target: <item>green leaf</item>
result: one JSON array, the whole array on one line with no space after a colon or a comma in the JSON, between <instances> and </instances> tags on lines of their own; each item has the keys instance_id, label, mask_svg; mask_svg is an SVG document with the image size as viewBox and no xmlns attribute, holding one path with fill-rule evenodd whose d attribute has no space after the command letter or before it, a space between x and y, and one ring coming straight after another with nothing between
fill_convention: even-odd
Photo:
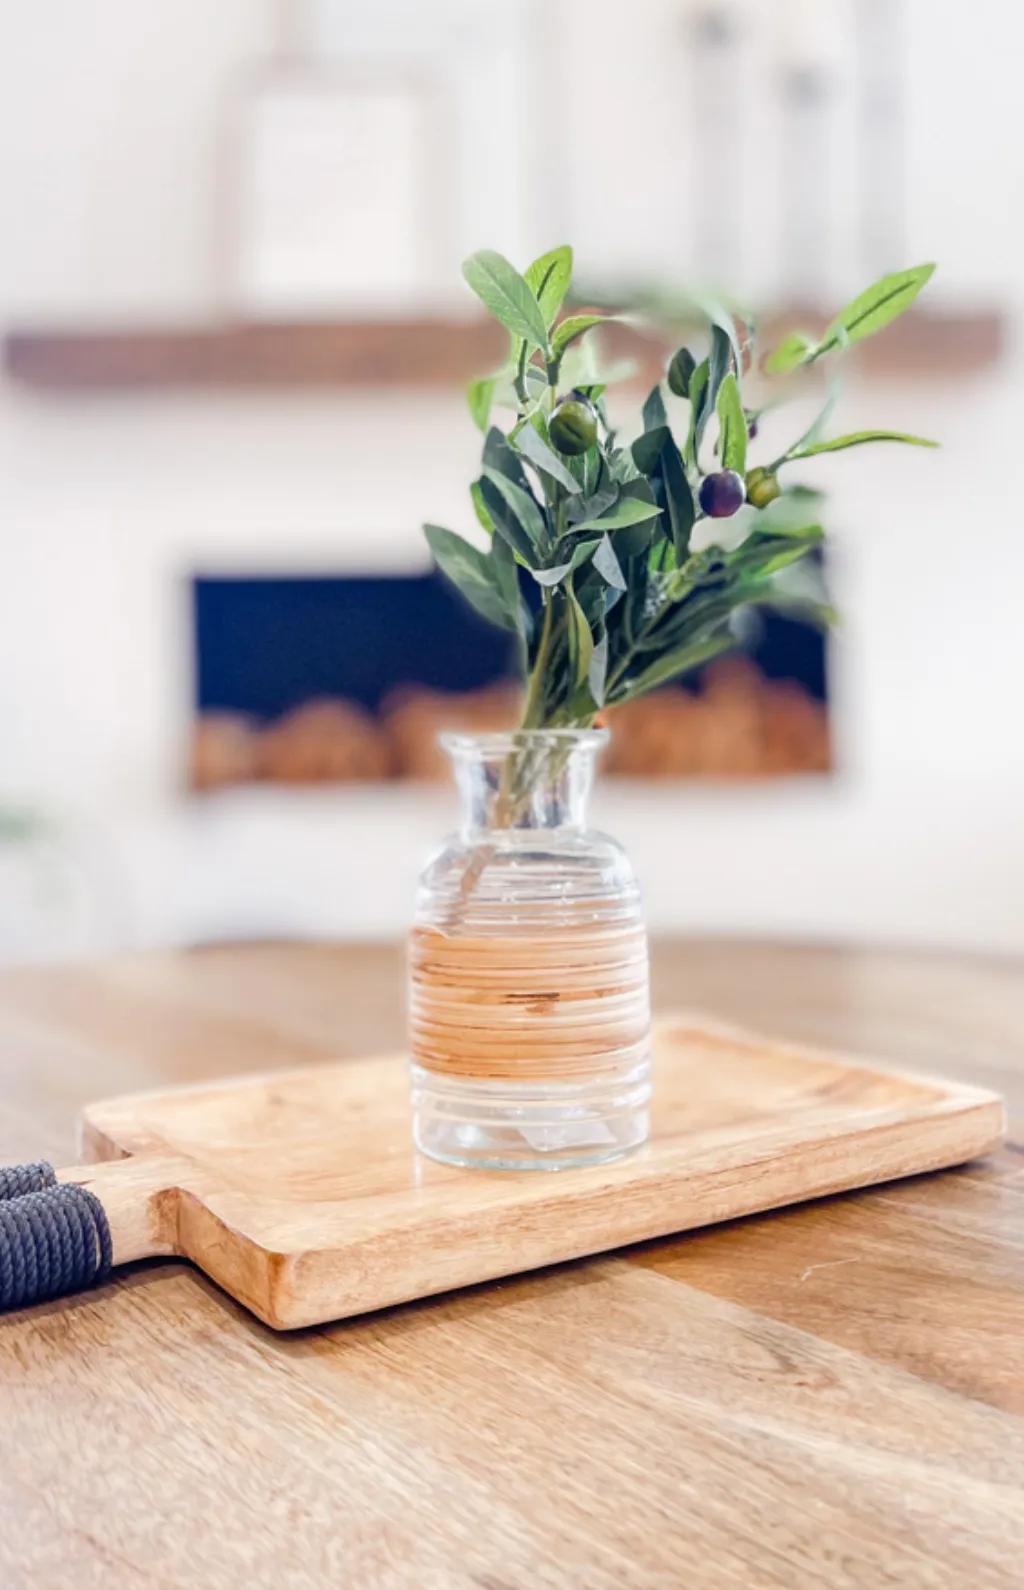
<instances>
[{"instance_id":1,"label":"green leaf","mask_svg":"<svg viewBox=\"0 0 1024 1590\"><path fill-rule=\"evenodd\" d=\"M667 512L673 544L680 560L686 556L696 513L693 497L677 446L668 427L664 426L643 434L633 445L632 454L637 466L650 479L656 501Z\"/></svg>"},{"instance_id":2,"label":"green leaf","mask_svg":"<svg viewBox=\"0 0 1024 1590\"><path fill-rule=\"evenodd\" d=\"M726 651L734 648L736 644L734 637L726 632L701 641L692 642L659 658L638 676L630 681L623 690L616 692L614 699L619 702L633 699L685 673L689 672Z\"/></svg>"},{"instance_id":3,"label":"green leaf","mask_svg":"<svg viewBox=\"0 0 1024 1590\"><path fill-rule=\"evenodd\" d=\"M599 639L594 646L588 670L587 678L589 689L595 705L599 707L603 705L606 683L609 651L607 631L603 630Z\"/></svg>"},{"instance_id":4,"label":"green leaf","mask_svg":"<svg viewBox=\"0 0 1024 1590\"><path fill-rule=\"evenodd\" d=\"M746 469L747 437L747 426L738 385L735 374L730 370L725 375L719 388L716 405L720 428L719 457L723 468L744 474Z\"/></svg>"},{"instance_id":5,"label":"green leaf","mask_svg":"<svg viewBox=\"0 0 1024 1590\"><path fill-rule=\"evenodd\" d=\"M578 494L581 489L580 484L562 461L549 446L532 423L526 423L517 434L516 445L520 453L536 468L546 474L565 488L570 494Z\"/></svg>"},{"instance_id":6,"label":"green leaf","mask_svg":"<svg viewBox=\"0 0 1024 1590\"><path fill-rule=\"evenodd\" d=\"M594 570L592 557L573 579L573 589L590 625L596 640L603 631L610 599L613 606L616 599L621 599L623 593L616 588L608 586L599 572Z\"/></svg>"},{"instance_id":7,"label":"green leaf","mask_svg":"<svg viewBox=\"0 0 1024 1590\"><path fill-rule=\"evenodd\" d=\"M504 256L494 250L481 250L471 256L463 263L462 272L467 283L495 318L514 335L533 347L547 350L547 329L540 304L529 285Z\"/></svg>"},{"instance_id":8,"label":"green leaf","mask_svg":"<svg viewBox=\"0 0 1024 1590\"><path fill-rule=\"evenodd\" d=\"M532 494L519 486L497 470L485 465L483 473L485 478L500 494L507 508L519 523L533 549L542 550L548 542L547 526L541 510ZM490 498L485 496L490 511Z\"/></svg>"},{"instance_id":9,"label":"green leaf","mask_svg":"<svg viewBox=\"0 0 1024 1590\"><path fill-rule=\"evenodd\" d=\"M569 624L570 652L575 682L578 686L587 680L594 651L594 641L590 626L575 594L571 590L567 592Z\"/></svg>"},{"instance_id":10,"label":"green leaf","mask_svg":"<svg viewBox=\"0 0 1024 1590\"><path fill-rule=\"evenodd\" d=\"M740 576L744 579L767 577L780 569L805 557L824 537L822 526L808 526L798 535L763 535L756 531L727 558L731 579Z\"/></svg>"},{"instance_id":11,"label":"green leaf","mask_svg":"<svg viewBox=\"0 0 1024 1590\"><path fill-rule=\"evenodd\" d=\"M763 370L769 374L783 373L793 370L806 362L815 351L817 346L814 339L802 332L795 332L786 336L780 344L766 356L763 362Z\"/></svg>"},{"instance_id":12,"label":"green leaf","mask_svg":"<svg viewBox=\"0 0 1024 1590\"><path fill-rule=\"evenodd\" d=\"M607 456L609 469L612 479L622 484L627 484L638 479L640 473L635 464L630 450L615 448L610 451Z\"/></svg>"},{"instance_id":13,"label":"green leaf","mask_svg":"<svg viewBox=\"0 0 1024 1590\"><path fill-rule=\"evenodd\" d=\"M935 264L926 264L887 275L867 289L843 309L828 328L815 351L815 358L837 347L858 341L877 332L904 312L914 301L935 270Z\"/></svg>"},{"instance_id":14,"label":"green leaf","mask_svg":"<svg viewBox=\"0 0 1024 1590\"><path fill-rule=\"evenodd\" d=\"M570 573L582 566L593 554L600 543L594 539L578 542L569 559L553 567L533 570L533 576L539 585L549 587L557 585Z\"/></svg>"},{"instance_id":15,"label":"green leaf","mask_svg":"<svg viewBox=\"0 0 1024 1590\"><path fill-rule=\"evenodd\" d=\"M525 491L529 491L529 483L519 454L499 428L493 425L487 432L482 455L484 465L499 472Z\"/></svg>"},{"instance_id":16,"label":"green leaf","mask_svg":"<svg viewBox=\"0 0 1024 1590\"><path fill-rule=\"evenodd\" d=\"M563 245L538 257L526 270L523 277L538 301L546 326L550 329L555 321L571 282L573 263L573 251L569 245Z\"/></svg>"},{"instance_id":17,"label":"green leaf","mask_svg":"<svg viewBox=\"0 0 1024 1590\"><path fill-rule=\"evenodd\" d=\"M596 519L610 508L618 499L620 493L616 485L611 484L600 488L587 497L578 497L568 504L567 512L571 530L577 530L584 521Z\"/></svg>"},{"instance_id":18,"label":"green leaf","mask_svg":"<svg viewBox=\"0 0 1024 1590\"><path fill-rule=\"evenodd\" d=\"M619 486L619 498L634 500L658 506L653 490L648 480L638 473L634 479L626 481Z\"/></svg>"},{"instance_id":19,"label":"green leaf","mask_svg":"<svg viewBox=\"0 0 1024 1590\"><path fill-rule=\"evenodd\" d=\"M485 377L470 382L466 394L469 411L475 423L482 433L486 434L496 385L495 377Z\"/></svg>"},{"instance_id":20,"label":"green leaf","mask_svg":"<svg viewBox=\"0 0 1024 1590\"><path fill-rule=\"evenodd\" d=\"M733 355L732 341L722 326L714 325L711 331L711 348L708 360L698 366L691 383L691 426L687 446L687 456L696 468L707 424L716 407L719 389L730 369ZM706 367L707 375L701 377Z\"/></svg>"},{"instance_id":21,"label":"green leaf","mask_svg":"<svg viewBox=\"0 0 1024 1590\"><path fill-rule=\"evenodd\" d=\"M541 256L530 265L524 274L524 279L538 301L545 324L549 331L557 316L571 281L573 258L571 246L564 245ZM518 368L524 351L523 339L513 334L510 357L513 368ZM541 374L528 365L525 373L528 387L534 386L534 377ZM546 376L541 376L541 387L547 387Z\"/></svg>"},{"instance_id":22,"label":"green leaf","mask_svg":"<svg viewBox=\"0 0 1024 1590\"><path fill-rule=\"evenodd\" d=\"M638 559L646 555L654 540L658 527L658 520L650 519L640 523L626 527L615 532L615 547L616 553L621 562ZM630 575L631 586L634 575Z\"/></svg>"},{"instance_id":23,"label":"green leaf","mask_svg":"<svg viewBox=\"0 0 1024 1590\"><path fill-rule=\"evenodd\" d=\"M610 484L610 468L599 445L595 443L580 455L568 455L564 457L565 466L576 481L579 489L586 496L592 494L599 486L604 487ZM575 510L578 518L585 516L577 511L579 507L577 502L570 502L567 509L571 518Z\"/></svg>"},{"instance_id":24,"label":"green leaf","mask_svg":"<svg viewBox=\"0 0 1024 1590\"><path fill-rule=\"evenodd\" d=\"M500 592L505 609L517 620L517 627L523 632L526 612L521 595L517 565L514 553L508 542L502 536L495 536L489 558L495 584Z\"/></svg>"},{"instance_id":25,"label":"green leaf","mask_svg":"<svg viewBox=\"0 0 1024 1590\"><path fill-rule=\"evenodd\" d=\"M788 460L801 459L875 442L893 442L936 449L940 444L932 440L922 438L909 434L885 430L871 430L847 434L828 441L818 442L787 455Z\"/></svg>"},{"instance_id":26,"label":"green leaf","mask_svg":"<svg viewBox=\"0 0 1024 1590\"><path fill-rule=\"evenodd\" d=\"M674 548L678 559L682 561L686 557L689 547L690 537L696 517L696 506L680 455L672 439L662 452L661 471Z\"/></svg>"},{"instance_id":27,"label":"green leaf","mask_svg":"<svg viewBox=\"0 0 1024 1590\"><path fill-rule=\"evenodd\" d=\"M608 323L617 319L615 315L595 314L585 314L566 318L555 328L552 338L552 351L554 359L558 360L569 346L594 326Z\"/></svg>"},{"instance_id":28,"label":"green leaf","mask_svg":"<svg viewBox=\"0 0 1024 1590\"><path fill-rule=\"evenodd\" d=\"M583 456L581 461L583 465L583 491L592 494L613 489L614 485L609 465L599 445L594 444Z\"/></svg>"},{"instance_id":29,"label":"green leaf","mask_svg":"<svg viewBox=\"0 0 1024 1590\"><path fill-rule=\"evenodd\" d=\"M645 402L642 410L644 430L646 432L667 427L667 414L662 394L660 383L652 389Z\"/></svg>"},{"instance_id":30,"label":"green leaf","mask_svg":"<svg viewBox=\"0 0 1024 1590\"><path fill-rule=\"evenodd\" d=\"M482 527L488 534L493 536L495 529L494 522L487 508L479 481L474 481L470 486L470 493L473 507L478 521Z\"/></svg>"},{"instance_id":31,"label":"green leaf","mask_svg":"<svg viewBox=\"0 0 1024 1590\"><path fill-rule=\"evenodd\" d=\"M698 449L707 422L717 406L718 393L731 368L733 352L729 336L717 325L712 327L711 336L711 348L709 358L709 376L707 393L698 422L697 443Z\"/></svg>"},{"instance_id":32,"label":"green leaf","mask_svg":"<svg viewBox=\"0 0 1024 1590\"><path fill-rule=\"evenodd\" d=\"M594 530L602 533L616 530L657 518L660 512L657 503L631 497L620 496L617 502L605 512L574 527L578 530Z\"/></svg>"},{"instance_id":33,"label":"green leaf","mask_svg":"<svg viewBox=\"0 0 1024 1590\"><path fill-rule=\"evenodd\" d=\"M506 606L496 571L487 556L461 537L443 527L427 524L424 528L424 533L438 567L456 586L477 612L487 620L506 629L516 629L515 619Z\"/></svg>"},{"instance_id":34,"label":"green leaf","mask_svg":"<svg viewBox=\"0 0 1024 1590\"><path fill-rule=\"evenodd\" d=\"M599 572L608 585L623 591L628 587L614 549L608 535L603 535L594 550L592 560L594 568Z\"/></svg>"},{"instance_id":35,"label":"green leaf","mask_svg":"<svg viewBox=\"0 0 1024 1590\"><path fill-rule=\"evenodd\" d=\"M549 588L560 584L571 570L572 566L570 562L565 562L547 569L536 569L531 571L536 582L543 587Z\"/></svg>"},{"instance_id":36,"label":"green leaf","mask_svg":"<svg viewBox=\"0 0 1024 1590\"><path fill-rule=\"evenodd\" d=\"M485 476L479 483L485 508L494 525L494 534L505 539L519 558L530 568L541 561L544 554L533 545L530 537L509 505L503 493Z\"/></svg>"},{"instance_id":37,"label":"green leaf","mask_svg":"<svg viewBox=\"0 0 1024 1590\"><path fill-rule=\"evenodd\" d=\"M503 537L529 570L543 560L546 553L534 546L501 492L486 478L479 482L483 496L483 503L495 526L495 535Z\"/></svg>"},{"instance_id":38,"label":"green leaf","mask_svg":"<svg viewBox=\"0 0 1024 1590\"><path fill-rule=\"evenodd\" d=\"M671 431L667 424L645 430L634 442L631 449L633 461L644 476L649 477L658 469L663 449L672 440Z\"/></svg>"},{"instance_id":39,"label":"green leaf","mask_svg":"<svg viewBox=\"0 0 1024 1590\"><path fill-rule=\"evenodd\" d=\"M691 379L689 398L691 411L689 431L686 446L686 458L696 468L697 438L698 424L706 403L710 374L710 362L706 358L697 367Z\"/></svg>"},{"instance_id":40,"label":"green leaf","mask_svg":"<svg viewBox=\"0 0 1024 1590\"><path fill-rule=\"evenodd\" d=\"M613 636L613 642L621 635L621 640L617 646L613 644L613 654L618 650L620 663L633 649L638 635L642 629L650 591L649 544L641 548L629 548L626 554L623 550L623 543L649 530L653 535L653 525L634 527L620 533L618 540L619 554L624 562L628 587L623 599L617 631Z\"/></svg>"},{"instance_id":41,"label":"green leaf","mask_svg":"<svg viewBox=\"0 0 1024 1590\"><path fill-rule=\"evenodd\" d=\"M723 334L728 340L738 368L741 368L743 352L737 332L735 317L728 307L718 299L702 290L690 291L694 305L710 323L713 329ZM754 318L749 310L743 309L741 314L748 326L753 324Z\"/></svg>"}]
</instances>

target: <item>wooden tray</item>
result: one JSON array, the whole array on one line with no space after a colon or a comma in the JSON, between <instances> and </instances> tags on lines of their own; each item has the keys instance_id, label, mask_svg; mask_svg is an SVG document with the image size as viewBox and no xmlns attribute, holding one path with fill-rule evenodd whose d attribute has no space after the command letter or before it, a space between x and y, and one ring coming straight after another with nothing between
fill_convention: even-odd
<instances>
[{"instance_id":1,"label":"wooden tray","mask_svg":"<svg viewBox=\"0 0 1024 1590\"><path fill-rule=\"evenodd\" d=\"M418 1158L411 1148L406 1065L398 1058L345 1061L285 1073L139 1095L96 1104L83 1112L83 1157L105 1163L63 1172L60 1179L88 1184L104 1204L111 1224L115 1264L155 1255L186 1256L266 1323L282 1329L311 1325L822 1195L963 1162L996 1147L1004 1135L1004 1111L999 1097L980 1089L896 1074L860 1062L818 1054L682 1016L657 1024L653 1140L638 1154L608 1167L547 1174L458 1171Z\"/></svg>"}]
</instances>

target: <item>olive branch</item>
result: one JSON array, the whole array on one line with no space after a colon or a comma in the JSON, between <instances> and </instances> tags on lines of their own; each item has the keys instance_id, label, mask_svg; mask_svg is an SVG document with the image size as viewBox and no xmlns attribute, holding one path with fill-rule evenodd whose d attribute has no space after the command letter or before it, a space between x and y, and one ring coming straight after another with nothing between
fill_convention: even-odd
<instances>
[{"instance_id":1,"label":"olive branch","mask_svg":"<svg viewBox=\"0 0 1024 1590\"><path fill-rule=\"evenodd\" d=\"M471 414L484 435L481 474L469 488L474 511L488 542L484 549L437 524L423 527L436 563L481 615L516 635L526 689L522 729L588 727L602 710L636 698L694 669L738 644L738 615L754 607L784 610L826 627L835 618L821 577L794 584L790 570L821 547L821 495L788 478L799 461L875 442L937 445L902 432L871 430L824 438L835 397L791 446L767 463L750 466L747 453L763 411L744 402L744 375L756 365L756 330L722 306L705 300L706 351L680 347L642 406L642 432L630 446L622 445L608 419L605 392L625 372L600 367L589 335L616 316L600 313L562 313L572 280L573 252L565 245L541 256L521 275L501 254L483 249L463 264L464 279L511 337L508 358L501 370L471 383L467 395ZM800 331L788 335L762 362L765 376L782 376L841 354L907 310L935 269L925 265L887 276L846 305L818 340ZM696 551L691 544L699 521L731 518L743 511L725 546L705 541ZM665 393L684 404L681 423L671 424ZM490 421L495 406L514 416L506 431Z\"/></svg>"}]
</instances>

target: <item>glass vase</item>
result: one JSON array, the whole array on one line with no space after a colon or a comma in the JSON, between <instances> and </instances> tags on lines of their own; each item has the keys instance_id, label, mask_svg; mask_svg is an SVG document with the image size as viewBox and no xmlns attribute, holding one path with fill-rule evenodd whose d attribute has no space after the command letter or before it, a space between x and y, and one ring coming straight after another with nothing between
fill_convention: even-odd
<instances>
[{"instance_id":1,"label":"glass vase","mask_svg":"<svg viewBox=\"0 0 1024 1590\"><path fill-rule=\"evenodd\" d=\"M461 801L461 828L427 866L420 880L410 944L410 1036L414 1136L421 1152L449 1164L493 1169L554 1170L609 1162L639 1147L649 1135L650 1016L647 942L636 879L621 845L586 826L586 808L603 731L553 730L442 738L452 760Z\"/></svg>"}]
</instances>

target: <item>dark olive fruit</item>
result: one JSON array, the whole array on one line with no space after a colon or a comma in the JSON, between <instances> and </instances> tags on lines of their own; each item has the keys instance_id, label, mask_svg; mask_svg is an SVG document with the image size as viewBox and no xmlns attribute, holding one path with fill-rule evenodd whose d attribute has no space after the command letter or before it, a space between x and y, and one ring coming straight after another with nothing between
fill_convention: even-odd
<instances>
[{"instance_id":1,"label":"dark olive fruit","mask_svg":"<svg viewBox=\"0 0 1024 1590\"><path fill-rule=\"evenodd\" d=\"M766 507L781 495L781 488L775 474L765 468L757 467L747 472L746 479L746 493L747 501L757 508L761 509Z\"/></svg>"},{"instance_id":2,"label":"dark olive fruit","mask_svg":"<svg viewBox=\"0 0 1024 1590\"><path fill-rule=\"evenodd\" d=\"M592 405L583 398L569 397L558 404L549 421L549 436L552 444L562 455L577 456L584 454L597 441L597 417Z\"/></svg>"},{"instance_id":3,"label":"dark olive fruit","mask_svg":"<svg viewBox=\"0 0 1024 1590\"><path fill-rule=\"evenodd\" d=\"M756 438L759 428L757 418L751 418L748 423L748 439L752 440Z\"/></svg>"},{"instance_id":4,"label":"dark olive fruit","mask_svg":"<svg viewBox=\"0 0 1024 1590\"><path fill-rule=\"evenodd\" d=\"M696 367L696 361L688 349L683 347L676 352L669 365L667 378L670 389L677 397L688 398L690 383Z\"/></svg>"},{"instance_id":5,"label":"dark olive fruit","mask_svg":"<svg viewBox=\"0 0 1024 1590\"><path fill-rule=\"evenodd\" d=\"M709 517L720 518L728 517L736 513L745 500L746 488L743 476L733 470L724 470L707 475L700 486L700 506Z\"/></svg>"}]
</instances>

